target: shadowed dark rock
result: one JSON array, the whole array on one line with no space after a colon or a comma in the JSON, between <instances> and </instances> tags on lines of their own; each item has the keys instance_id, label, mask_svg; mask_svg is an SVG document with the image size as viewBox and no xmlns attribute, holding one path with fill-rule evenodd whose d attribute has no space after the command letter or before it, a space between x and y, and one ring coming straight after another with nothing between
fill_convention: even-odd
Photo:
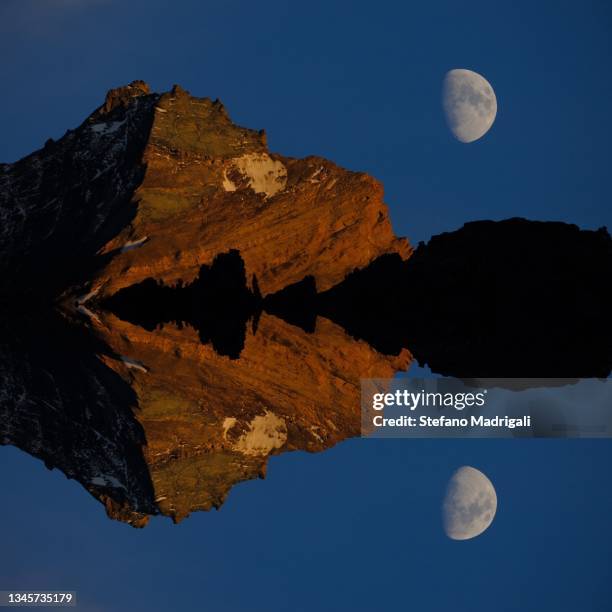
<instances>
[{"instance_id":1,"label":"shadowed dark rock","mask_svg":"<svg viewBox=\"0 0 612 612\"><path fill-rule=\"evenodd\" d=\"M353 335L366 340L383 353L396 354L403 347L409 347L416 358L437 373L460 377L607 377L612 367L612 338L608 318L612 308L612 293L609 286L612 275L612 240L606 230L588 231L569 224L510 219L502 222L484 221L469 223L459 230L433 237L428 244L421 244L407 263L392 255L379 258L369 266L348 276L344 282L319 296L319 312L339 323Z\"/></svg>"},{"instance_id":2,"label":"shadowed dark rock","mask_svg":"<svg viewBox=\"0 0 612 612\"><path fill-rule=\"evenodd\" d=\"M143 527L150 515L161 514L178 521L193 511L220 507L235 483L264 475L269 456L292 450L321 451L360 433L360 378L390 378L411 364L413 356L437 373L464 378L581 378L609 376L611 368L612 242L607 230L586 231L569 224L517 220L473 222L412 249L392 232L380 184L365 174L346 171L321 158L292 159L268 153L265 134L234 125L220 102L196 98L177 86L165 94L151 94L145 82L137 81L108 93L105 102L82 125L19 162L0 165L0 306L5 319L0 331L0 442L18 447L78 480L115 518Z\"/></svg>"},{"instance_id":3,"label":"shadowed dark rock","mask_svg":"<svg viewBox=\"0 0 612 612\"><path fill-rule=\"evenodd\" d=\"M51 313L22 317L16 315L0 324L0 444L13 445L42 460L49 469L58 468L68 477L75 479L94 496L104 503L109 515L141 527L157 509L149 472L142 452L146 442L144 430L133 414L137 407L137 396L130 384L104 363L103 359L120 360L107 346L79 325Z\"/></svg>"}]
</instances>

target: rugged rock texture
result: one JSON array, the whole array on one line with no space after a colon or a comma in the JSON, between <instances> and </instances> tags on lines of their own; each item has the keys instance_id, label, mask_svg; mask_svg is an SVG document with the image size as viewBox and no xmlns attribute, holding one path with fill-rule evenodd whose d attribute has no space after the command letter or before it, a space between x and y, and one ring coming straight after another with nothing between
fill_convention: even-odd
<instances>
[{"instance_id":1,"label":"rugged rock texture","mask_svg":"<svg viewBox=\"0 0 612 612\"><path fill-rule=\"evenodd\" d=\"M0 214L2 218L0 292L33 291L77 297L96 292L103 297L151 276L169 283L193 281L202 264L209 264L217 254L234 248L241 253L250 285L256 277L262 294L273 293L311 274L321 290L340 282L351 269L363 267L382 254L395 251L405 258L412 252L406 241L394 237L382 197L382 185L366 174L346 171L321 158L291 159L267 152L265 133L234 126L221 102L193 97L176 85L170 93L152 95L145 83L138 81L108 93L105 103L78 128L17 163L0 166Z\"/></svg>"},{"instance_id":2,"label":"rugged rock texture","mask_svg":"<svg viewBox=\"0 0 612 612\"><path fill-rule=\"evenodd\" d=\"M294 449L319 451L360 432L359 377L388 376L409 365L409 352L387 358L321 318L312 335L251 308L231 308L246 295L255 302L307 277L325 290L387 252L406 258L412 253L407 241L394 237L379 183L365 174L346 171L323 158L290 159L268 152L265 133L234 126L220 101L195 98L176 85L170 93L154 94L144 82L137 81L109 92L103 104L77 128L16 163L0 165L0 303L20 309L41 307L46 316L35 315L26 325L0 329L0 442L17 446L76 479L106 506L109 515L141 527L152 514L163 513L178 520L194 510L220 506L234 483L264 474L268 455ZM206 286L192 313L199 331L179 322L155 331L129 324L99 309L106 298L148 279L164 287ZM209 313L210 297L228 284L225 271L210 266L216 257L232 252L240 265L240 283ZM244 334L250 317L259 322L257 333ZM86 317L80 324L70 324L75 306ZM60 303L65 316L54 316L48 302ZM229 346L225 354L240 358L239 363L219 354L219 348ZM146 320L147 303L135 309Z\"/></svg>"},{"instance_id":3,"label":"rugged rock texture","mask_svg":"<svg viewBox=\"0 0 612 612\"><path fill-rule=\"evenodd\" d=\"M467 378L572 378L607 377L612 369L612 336L608 318L612 308L612 299L608 279L612 277L612 239L605 228L596 231L582 230L573 225L554 222L536 222L518 218L498 222L482 221L469 223L457 231L434 236L427 244L421 244L407 262L396 254L382 256L364 268L353 272L330 290L318 293L311 276L262 300L244 290L245 278L238 254L220 254L210 270L203 269L197 287L167 288L149 282L120 291L108 304L118 316L151 329L164 322L183 321L198 329L202 342L211 342L218 352L239 357L248 320L264 310L308 331L314 330L318 314L343 326L354 337L363 339L383 354L394 355L406 348L436 373Z\"/></svg>"},{"instance_id":4,"label":"rugged rock texture","mask_svg":"<svg viewBox=\"0 0 612 612\"><path fill-rule=\"evenodd\" d=\"M123 360L107 359L107 364L121 375L136 392L138 407L136 417L144 431L147 442L144 452L160 513L179 521L191 512L221 506L233 486L240 481L264 476L269 456L292 450L322 451L345 439L360 435L360 378L365 377L390 377L409 366L412 357L405 349L398 357L384 357L364 342L353 340L340 327L320 317L315 332L309 334L274 317L263 314L256 333L248 333L239 361L218 355L211 346L202 345L196 332L188 326L180 330L173 324L151 333L107 314L99 330L104 340Z\"/></svg>"},{"instance_id":5,"label":"rugged rock texture","mask_svg":"<svg viewBox=\"0 0 612 612\"><path fill-rule=\"evenodd\" d=\"M583 231L572 225L511 219L503 222L475 222L420 245L413 256L407 241L393 237L380 185L367 175L346 171L321 158L289 159L268 152L264 134L233 125L220 102L195 98L176 86L169 94L152 94L144 83L136 82L108 93L105 103L78 128L15 164L0 165L0 298L17 310L42 303L42 311L24 322L0 325L0 444L13 444L77 480L105 506L110 516L140 527L157 513L179 520L191 512L220 506L235 483L264 474L269 456L291 450L321 451L360 432L360 378L388 378L409 366L413 356L440 374L469 378L570 378L608 376L612 367L610 327L612 242L607 230ZM43 299L61 302L63 315L58 317Z\"/></svg>"},{"instance_id":6,"label":"rugged rock texture","mask_svg":"<svg viewBox=\"0 0 612 612\"><path fill-rule=\"evenodd\" d=\"M42 149L13 164L0 164L0 295L18 301L21 295L54 298L71 286L86 283L95 266L104 262L95 255L127 225L137 212L132 195L143 179L145 168L142 154L150 133L156 96L149 95L147 85L137 82L130 86L109 94L104 105L94 113L76 130L70 130L58 141L49 140Z\"/></svg>"},{"instance_id":7,"label":"rugged rock texture","mask_svg":"<svg viewBox=\"0 0 612 612\"><path fill-rule=\"evenodd\" d=\"M0 342L0 443L15 445L76 480L105 505L109 516L142 528L151 515L162 514L178 521L195 511L221 506L234 484L264 475L269 456L293 450L319 452L360 433L360 377L390 377L409 366L412 358L407 350L396 357L385 357L365 343L353 339L331 322L320 317L312 334L263 313L256 333L249 332L239 361L218 355L211 346L202 344L196 330L171 324L152 332L105 314L94 324L100 340L93 340L85 330L60 319L39 329L34 324L24 340L23 333Z\"/></svg>"},{"instance_id":8,"label":"rugged rock texture","mask_svg":"<svg viewBox=\"0 0 612 612\"><path fill-rule=\"evenodd\" d=\"M143 525L148 515L156 511L150 474L141 449L146 443L144 430L133 414L137 409L137 396L128 383L100 360L99 355L108 355L108 347L81 327L49 312L22 318L17 315L0 319L0 444L13 445L44 461L47 467L60 469L66 476L77 480L93 495L102 501L113 515L138 526Z\"/></svg>"}]
</instances>

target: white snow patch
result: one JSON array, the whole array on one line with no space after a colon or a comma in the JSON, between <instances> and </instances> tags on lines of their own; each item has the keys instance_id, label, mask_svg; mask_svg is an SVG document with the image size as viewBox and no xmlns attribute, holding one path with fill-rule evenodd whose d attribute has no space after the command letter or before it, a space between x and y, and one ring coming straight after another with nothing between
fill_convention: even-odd
<instances>
[{"instance_id":1,"label":"white snow patch","mask_svg":"<svg viewBox=\"0 0 612 612\"><path fill-rule=\"evenodd\" d=\"M120 252L125 252L139 247L143 245L149 238L150 237L146 236L142 238L134 241L129 241L127 242L121 247Z\"/></svg>"},{"instance_id":2,"label":"white snow patch","mask_svg":"<svg viewBox=\"0 0 612 612\"><path fill-rule=\"evenodd\" d=\"M76 303L77 311L95 321L101 323L99 316L84 305L101 290L101 286L99 286L84 295L80 296L76 298Z\"/></svg>"},{"instance_id":3,"label":"white snow patch","mask_svg":"<svg viewBox=\"0 0 612 612\"><path fill-rule=\"evenodd\" d=\"M80 305L77 305L77 311L95 321L99 323L101 323L101 321L99 317L92 311L82 304L78 304Z\"/></svg>"},{"instance_id":4,"label":"white snow patch","mask_svg":"<svg viewBox=\"0 0 612 612\"><path fill-rule=\"evenodd\" d=\"M129 368L131 368L147 373L148 369L140 362L136 360L123 356L119 357L123 363Z\"/></svg>"},{"instance_id":5,"label":"white snow patch","mask_svg":"<svg viewBox=\"0 0 612 612\"><path fill-rule=\"evenodd\" d=\"M255 193L264 194L266 198L273 196L285 188L287 180L287 169L281 162L274 160L265 153L249 153L240 157L232 159L230 162L231 167L238 171L248 179L248 185ZM236 191L236 185L228 178L226 169L223 176L223 187L227 192Z\"/></svg>"},{"instance_id":6,"label":"white snow patch","mask_svg":"<svg viewBox=\"0 0 612 612\"><path fill-rule=\"evenodd\" d=\"M114 477L109 475L102 474L94 477L89 481L93 485L109 487L109 486L117 488L125 489L126 487L122 484Z\"/></svg>"},{"instance_id":7,"label":"white snow patch","mask_svg":"<svg viewBox=\"0 0 612 612\"><path fill-rule=\"evenodd\" d=\"M234 183L227 177L226 172L224 172L223 179L223 184L222 182L223 187L226 192L231 192L236 191L236 187Z\"/></svg>"},{"instance_id":8,"label":"white snow patch","mask_svg":"<svg viewBox=\"0 0 612 612\"><path fill-rule=\"evenodd\" d=\"M265 455L270 453L274 449L281 448L285 443L287 439L287 428L284 420L266 409L264 415L257 415L249 424L249 430L241 436L233 448L247 455Z\"/></svg>"},{"instance_id":9,"label":"white snow patch","mask_svg":"<svg viewBox=\"0 0 612 612\"><path fill-rule=\"evenodd\" d=\"M311 175L309 179L308 179L310 183L320 183L320 180L316 178L322 172L323 168L323 166L321 166Z\"/></svg>"},{"instance_id":10,"label":"white snow patch","mask_svg":"<svg viewBox=\"0 0 612 612\"><path fill-rule=\"evenodd\" d=\"M93 132L100 135L109 135L114 133L121 128L121 127L125 122L125 120L121 121L104 122L91 125L90 127Z\"/></svg>"},{"instance_id":11,"label":"white snow patch","mask_svg":"<svg viewBox=\"0 0 612 612\"><path fill-rule=\"evenodd\" d=\"M99 286L92 290L88 293L84 295L78 297L76 301L78 305L82 305L84 304L97 294L100 290L102 286L103 285L99 285Z\"/></svg>"},{"instance_id":12,"label":"white snow patch","mask_svg":"<svg viewBox=\"0 0 612 612\"><path fill-rule=\"evenodd\" d=\"M93 176L91 180L95 180L110 170L114 168L114 164L110 163L101 169L97 171L95 175Z\"/></svg>"},{"instance_id":13,"label":"white snow patch","mask_svg":"<svg viewBox=\"0 0 612 612\"><path fill-rule=\"evenodd\" d=\"M322 444L324 442L323 438L317 433L320 427L316 426L311 426L310 428L310 432L313 437Z\"/></svg>"},{"instance_id":14,"label":"white snow patch","mask_svg":"<svg viewBox=\"0 0 612 612\"><path fill-rule=\"evenodd\" d=\"M237 420L236 418L232 417L226 417L223 422L223 435L225 439L227 436L228 431L236 424Z\"/></svg>"}]
</instances>

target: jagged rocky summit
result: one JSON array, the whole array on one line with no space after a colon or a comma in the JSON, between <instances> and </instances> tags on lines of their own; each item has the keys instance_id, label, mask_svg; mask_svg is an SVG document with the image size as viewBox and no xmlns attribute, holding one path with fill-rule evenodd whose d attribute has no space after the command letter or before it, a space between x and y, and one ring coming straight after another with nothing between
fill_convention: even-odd
<instances>
[{"instance_id":1,"label":"jagged rocky summit","mask_svg":"<svg viewBox=\"0 0 612 612\"><path fill-rule=\"evenodd\" d=\"M405 259L412 253L407 241L394 236L382 196L382 185L367 174L347 171L322 158L292 159L268 152L265 133L235 126L220 102L194 97L176 85L169 93L155 94L142 80L108 92L106 99L80 126L16 163L0 165L0 298L13 304L39 307L48 317L27 313L24 322L0 328L0 444L13 444L77 480L105 506L109 516L142 527L151 515L162 514L179 521L193 511L220 506L235 483L264 475L269 456L292 450L320 451L360 432L359 377L389 377L410 364L409 351L387 357L323 318L310 333L259 311L240 344L240 360L229 359L204 342L204 334L178 320L150 330L123 321L103 309L106 300L121 290L151 281L179 289L197 280L221 254L236 254L246 286L237 292L261 300L309 277L321 292L341 282L353 269L362 268L386 253ZM219 297L230 319L237 311L225 293ZM214 338L225 335L228 329L212 320ZM219 289L226 289L235 280L220 278ZM45 300L61 307L59 317ZM86 317L70 316L75 307Z\"/></svg>"},{"instance_id":2,"label":"jagged rocky summit","mask_svg":"<svg viewBox=\"0 0 612 612\"><path fill-rule=\"evenodd\" d=\"M7 316L0 317L0 444L12 444L72 477L105 506L110 517L141 527L157 513L179 521L191 512L220 506L236 483L263 475L270 457L290 450L321 451L360 433L360 378L390 378L416 360L438 374L467 378L546 378L608 377L612 366L609 314L611 309L612 243L608 230L588 231L569 224L515 220L473 222L413 249L392 231L380 184L366 174L347 171L321 158L292 159L268 152L264 133L234 126L220 102L195 98L176 85L170 93L154 94L141 80L109 92L104 103L77 128L16 163L0 165L0 305Z\"/></svg>"},{"instance_id":3,"label":"jagged rocky summit","mask_svg":"<svg viewBox=\"0 0 612 612\"><path fill-rule=\"evenodd\" d=\"M150 277L172 284L193 281L202 265L210 263L217 254L236 248L244 261L249 287L256 283L263 296L310 276L315 278L318 289L325 290L341 281L352 269L363 267L384 253L396 252L406 259L412 251L406 240L394 237L380 183L366 174L347 171L320 157L290 158L268 152L265 133L234 125L220 101L194 97L178 86L163 94L151 93L147 83L137 81L109 92L103 105L90 115L80 126L16 163L0 165L0 293L32 293L79 300L96 292L100 298Z\"/></svg>"},{"instance_id":4,"label":"jagged rocky summit","mask_svg":"<svg viewBox=\"0 0 612 612\"><path fill-rule=\"evenodd\" d=\"M0 444L14 445L79 482L95 498L105 505L108 516L142 528L152 515L164 515L177 522L194 512L220 507L236 483L264 476L270 457L294 450L318 453L360 433L360 377L390 377L409 366L412 357L406 350L396 357L383 356L366 343L354 339L330 321L320 317L313 334L263 313L256 334L249 330L240 359L232 361L201 342L194 328L172 324L151 332L101 312L102 321L94 323L100 333L91 336L59 315L43 321L37 316L18 329L5 333L0 319Z\"/></svg>"}]
</instances>

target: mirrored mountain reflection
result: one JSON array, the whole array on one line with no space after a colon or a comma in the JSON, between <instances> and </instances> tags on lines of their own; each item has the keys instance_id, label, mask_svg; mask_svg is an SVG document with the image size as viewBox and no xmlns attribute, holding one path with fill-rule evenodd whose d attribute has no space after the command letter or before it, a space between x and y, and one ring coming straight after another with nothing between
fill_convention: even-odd
<instances>
[{"instance_id":1,"label":"mirrored mountain reflection","mask_svg":"<svg viewBox=\"0 0 612 612\"><path fill-rule=\"evenodd\" d=\"M177 522L192 512L220 506L236 483L264 475L269 456L293 450L322 451L360 432L360 378L388 378L409 367L414 355L435 372L464 378L499 377L567 378L609 376L611 361L609 314L612 299L605 282L612 271L611 240L606 231L585 232L569 225L513 221L472 223L420 246L408 261L393 255L382 256L331 289L318 293L311 277L262 298L255 276L248 286L244 263L236 249L218 255L191 283L168 286L151 278L100 301L88 301L89 318L76 321L59 314L4 318L0 356L1 398L0 441L20 448L75 479L104 504L110 517L143 527L153 514L167 515Z\"/></svg>"},{"instance_id":2,"label":"mirrored mountain reflection","mask_svg":"<svg viewBox=\"0 0 612 612\"><path fill-rule=\"evenodd\" d=\"M265 298L311 276L320 291L336 285L354 268L363 268L382 254L397 253L406 259L413 251L406 239L394 235L380 182L363 172L352 172L320 157L291 158L268 149L266 132L235 125L221 101L195 97L176 84L169 92L153 93L145 82L135 81L108 92L102 104L74 129L13 164L0 164L0 302L7 300L17 312L53 302L69 318L83 317L70 332L66 317L49 324L59 332L50 335L36 323L53 318L48 312L25 323L9 318L6 331L0 441L20 447L80 481L96 497L104 501L110 515L141 526L148 515L161 513L179 519L193 510L219 506L234 483L263 474L269 454L296 449L319 451L359 432L359 379L363 376L389 376L408 365L408 350L387 357L338 327L282 300L287 321L309 324L302 329L266 314ZM106 299L123 319L108 312Z\"/></svg>"},{"instance_id":3,"label":"mirrored mountain reflection","mask_svg":"<svg viewBox=\"0 0 612 612\"><path fill-rule=\"evenodd\" d=\"M80 482L91 494L105 504L109 516L142 527L150 515L163 514L179 521L191 512L221 506L232 486L241 481L264 476L269 455L293 450L320 451L360 432L359 381L362 376L390 377L410 364L408 350L395 357L381 355L364 342L352 339L339 326L320 318L312 334L263 313L256 334L248 332L238 361L218 354L212 346L204 344L195 329L170 323L153 332L103 312L95 323L96 341L84 330L57 317L51 324L61 337L39 328L4 341L1 364L3 385L2 418L0 429L2 443L15 445Z\"/></svg>"},{"instance_id":4,"label":"mirrored mountain reflection","mask_svg":"<svg viewBox=\"0 0 612 612\"><path fill-rule=\"evenodd\" d=\"M382 353L394 353L407 346L418 361L427 364L435 373L463 378L537 378L608 377L612 368L612 328L608 321L612 306L612 240L605 227L595 231L581 230L575 225L556 222L537 222L516 218L498 222L482 221L467 223L459 230L435 236L426 244L421 244L407 261L392 254L379 258L366 268L353 272L343 282L327 291L319 299L319 312L341 324L354 337L365 339Z\"/></svg>"},{"instance_id":5,"label":"mirrored mountain reflection","mask_svg":"<svg viewBox=\"0 0 612 612\"><path fill-rule=\"evenodd\" d=\"M146 441L145 431L136 417L137 395L130 381L106 365L105 361L121 359L111 353L106 345L80 325L75 325L52 311L38 312L26 315L13 312L0 320L0 443L13 445L42 460L49 469L58 468L68 477L75 479L106 506L109 515L131 521L132 509L137 507L140 513L152 513L157 510L150 472L142 451Z\"/></svg>"},{"instance_id":6,"label":"mirrored mountain reflection","mask_svg":"<svg viewBox=\"0 0 612 612\"><path fill-rule=\"evenodd\" d=\"M77 128L13 164L0 164L0 443L14 445L77 480L105 506L110 516L141 527L151 515L162 514L178 520L195 511L220 506L235 483L264 475L269 456L292 450L321 451L360 432L360 378L388 378L409 367L414 357L437 373L465 378L582 378L608 376L612 365L609 317L611 309L612 241L606 230L585 231L569 224L513 220L469 223L457 231L436 236L416 249L393 232L381 184L368 174L348 171L321 157L295 159L269 151L265 132L237 126L219 100L193 97L179 86L156 94L141 80L108 92L103 103Z\"/></svg>"},{"instance_id":7,"label":"mirrored mountain reflection","mask_svg":"<svg viewBox=\"0 0 612 612\"><path fill-rule=\"evenodd\" d=\"M314 332L310 334L264 313L261 317L256 333L247 332L240 359L234 360L218 354L212 346L202 344L196 331L188 326L182 328L169 324L153 333L109 315L103 320L110 330L103 337L115 353L130 356L130 362L108 361L109 366L128 379L137 396L137 417L144 429L148 445L144 450L160 511L178 519L192 511L221 506L233 484L247 479L264 476L269 455L294 450L321 451L347 438L360 435L359 397L361 377L373 375L389 377L409 366L410 354L406 350L396 357L383 356L364 343L353 339L331 322L320 319Z\"/></svg>"},{"instance_id":8,"label":"mirrored mountain reflection","mask_svg":"<svg viewBox=\"0 0 612 612\"><path fill-rule=\"evenodd\" d=\"M164 282L149 278L137 284L123 289L102 302L102 307L116 314L123 319L137 324L150 331L173 321L179 328L185 323L197 330L200 340L204 344L211 343L217 354L237 358L244 347L247 321L254 317L258 318L261 307L261 298L254 278L254 292L247 287L244 263L236 249L216 256L211 265L202 265L196 279L184 286L181 281L174 286L166 286Z\"/></svg>"},{"instance_id":9,"label":"mirrored mountain reflection","mask_svg":"<svg viewBox=\"0 0 612 612\"><path fill-rule=\"evenodd\" d=\"M239 358L249 320L255 329L262 310L312 333L320 315L341 325L352 337L364 340L382 354L398 355L405 347L436 373L458 377L538 378L608 376L612 367L612 339L606 318L612 310L612 294L608 285L612 276L612 241L606 230L586 231L569 224L512 219L500 222L472 222L457 231L434 237L428 245L422 244L407 261L396 253L380 256L369 265L347 275L344 281L320 293L312 276L262 298L255 274L249 289L243 261L237 249L218 255L210 266L203 265L197 278L188 285L167 286L151 278L122 290L103 301L102 306L123 319L152 330L168 322L186 323L198 330L202 343L210 341L219 354Z\"/></svg>"}]
</instances>

